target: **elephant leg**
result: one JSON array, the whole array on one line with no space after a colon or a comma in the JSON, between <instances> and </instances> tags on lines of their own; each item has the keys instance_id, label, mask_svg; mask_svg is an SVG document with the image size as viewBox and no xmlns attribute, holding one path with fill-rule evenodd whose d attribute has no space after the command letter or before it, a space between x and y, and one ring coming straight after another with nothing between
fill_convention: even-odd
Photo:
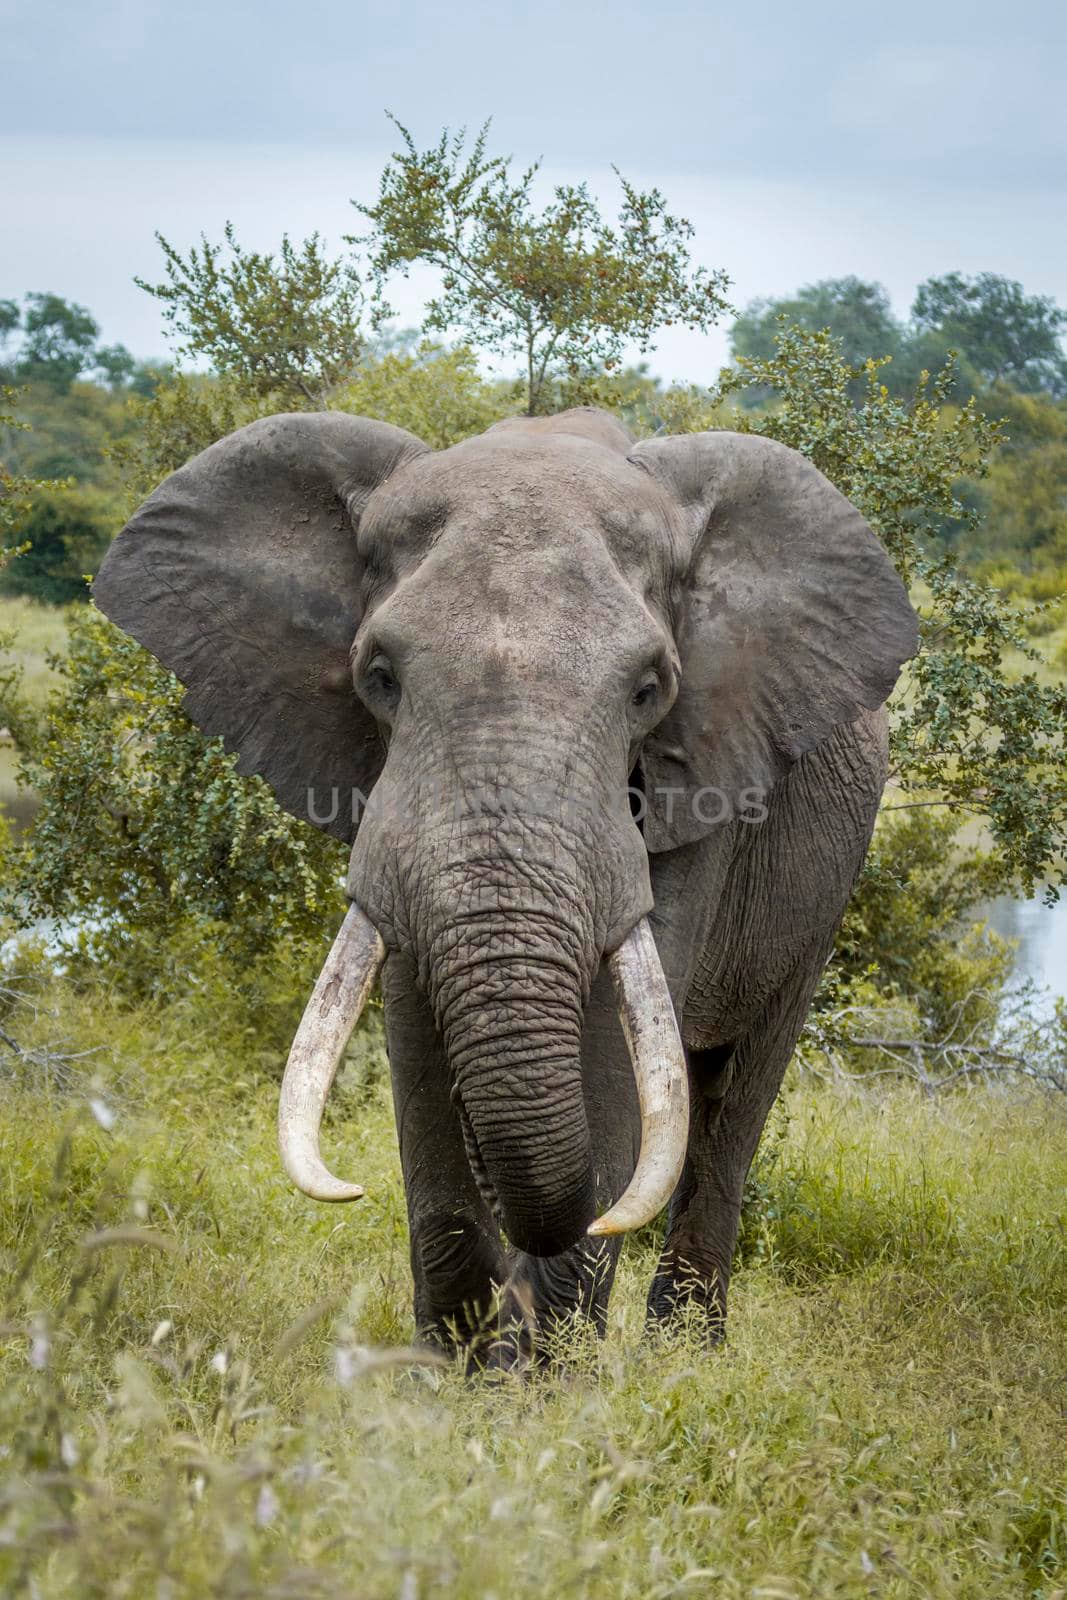
<instances>
[{"instance_id":1,"label":"elephant leg","mask_svg":"<svg viewBox=\"0 0 1067 1600\"><path fill-rule=\"evenodd\" d=\"M495 1220L477 1187L465 1150L460 1119L452 1102L447 1061L424 995L416 987L413 968L406 958L393 953L386 963L382 977L387 1043L409 1227L417 1337L451 1351L489 1348L494 1342L509 1270Z\"/></svg>"},{"instance_id":2,"label":"elephant leg","mask_svg":"<svg viewBox=\"0 0 1067 1600\"><path fill-rule=\"evenodd\" d=\"M632 1068L607 967L602 965L586 1007L582 1044L583 1082L594 1164L598 1210L601 1214L624 1192L636 1165L640 1142L640 1115ZM733 834L725 829L715 841L686 847L653 859L653 876L656 904L652 919L661 962L680 1016L698 952L706 939L730 860ZM576 1314L588 1316L601 1334L606 1330L608 1306L622 1244L621 1237L583 1240L562 1255L545 1258L519 1256L515 1269L517 1279L527 1287L536 1323L544 1328Z\"/></svg>"},{"instance_id":3,"label":"elephant leg","mask_svg":"<svg viewBox=\"0 0 1067 1600\"><path fill-rule=\"evenodd\" d=\"M582 1040L583 1084L593 1160L598 1212L602 1213L622 1194L634 1170L640 1141L640 1120L635 1083L607 967L602 965L586 1006ZM562 1254L541 1258L517 1252L512 1268L518 1295L525 1297L538 1330L545 1334L576 1316L589 1318L600 1335L606 1331L608 1306L622 1242L619 1237L608 1239L584 1238Z\"/></svg>"},{"instance_id":4,"label":"elephant leg","mask_svg":"<svg viewBox=\"0 0 1067 1600\"><path fill-rule=\"evenodd\" d=\"M648 1298L649 1322L664 1321L690 1307L703 1312L710 1340L718 1341L725 1333L726 1298L740 1218L744 1184L761 1135L806 1018L824 962L827 944L822 940L811 958L799 963L750 1028L735 1043L689 1051L691 1074L691 1121L686 1164L669 1208L666 1238Z\"/></svg>"}]
</instances>

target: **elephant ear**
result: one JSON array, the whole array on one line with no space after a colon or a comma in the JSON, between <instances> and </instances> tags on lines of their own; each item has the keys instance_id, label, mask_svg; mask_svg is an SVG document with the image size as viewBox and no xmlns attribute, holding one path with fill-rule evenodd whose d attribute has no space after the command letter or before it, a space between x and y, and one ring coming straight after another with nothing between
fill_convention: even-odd
<instances>
[{"instance_id":1,"label":"elephant ear","mask_svg":"<svg viewBox=\"0 0 1067 1600\"><path fill-rule=\"evenodd\" d=\"M427 446L400 428L339 413L277 415L253 423L214 444L166 479L138 510L111 546L93 587L94 599L107 616L140 642L185 685L185 709L207 735L221 736L228 751L238 753L238 771L264 776L285 809L349 841L354 835L352 791L368 794L385 759L374 721L353 691L347 657L361 617L361 565L355 536L361 511L372 490ZM339 794L336 816L324 821L334 789Z\"/></svg>"},{"instance_id":2,"label":"elephant ear","mask_svg":"<svg viewBox=\"0 0 1067 1600\"><path fill-rule=\"evenodd\" d=\"M668 715L646 740L641 760L647 803L644 840L651 851L666 850L704 836L725 817L754 803L745 790L766 792L802 755L819 745L835 727L883 704L894 686L901 666L917 649L917 621L897 573L870 527L848 500L800 453L758 435L710 432L645 441L629 457L660 482L682 510L692 552L676 618L681 667L680 694Z\"/></svg>"}]
</instances>

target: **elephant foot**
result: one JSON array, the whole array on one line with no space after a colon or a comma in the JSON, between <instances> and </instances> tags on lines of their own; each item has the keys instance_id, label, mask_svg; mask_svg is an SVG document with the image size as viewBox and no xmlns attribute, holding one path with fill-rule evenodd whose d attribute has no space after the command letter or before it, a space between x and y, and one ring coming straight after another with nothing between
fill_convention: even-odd
<instances>
[{"instance_id":1,"label":"elephant foot","mask_svg":"<svg viewBox=\"0 0 1067 1600\"><path fill-rule=\"evenodd\" d=\"M544 1336L571 1325L576 1317L588 1320L601 1336L605 1331L609 1299L619 1252L617 1240L599 1240L587 1239L556 1256L538 1257L522 1254L516 1258L513 1274L516 1291L526 1294L535 1324Z\"/></svg>"},{"instance_id":2,"label":"elephant foot","mask_svg":"<svg viewBox=\"0 0 1067 1600\"><path fill-rule=\"evenodd\" d=\"M696 1251L669 1249L661 1258L649 1290L646 1321L649 1327L681 1328L695 1324L709 1347L724 1342L726 1330L726 1297L728 1275L716 1261Z\"/></svg>"},{"instance_id":3,"label":"elephant foot","mask_svg":"<svg viewBox=\"0 0 1067 1600\"><path fill-rule=\"evenodd\" d=\"M533 1319L507 1285L501 1285L479 1304L468 1303L457 1313L440 1313L431 1319L417 1318L417 1342L462 1364L467 1375L509 1372L531 1367L536 1359L536 1340Z\"/></svg>"},{"instance_id":4,"label":"elephant foot","mask_svg":"<svg viewBox=\"0 0 1067 1600\"><path fill-rule=\"evenodd\" d=\"M597 1337L605 1333L609 1295L618 1254L617 1241L586 1241L555 1257L534 1257L516 1252L508 1264L477 1229L453 1215L439 1228L420 1227L416 1259L420 1270L415 1312L420 1341L462 1362L469 1375L564 1369L574 1357L576 1342L591 1330Z\"/></svg>"},{"instance_id":5,"label":"elephant foot","mask_svg":"<svg viewBox=\"0 0 1067 1600\"><path fill-rule=\"evenodd\" d=\"M420 1216L413 1228L412 1264L416 1287L414 1312L419 1339L440 1352L468 1362L472 1354L488 1347L499 1331L502 1303L507 1291L500 1286L507 1276L507 1264L497 1239L486 1230L480 1220L458 1212L444 1211Z\"/></svg>"}]
</instances>

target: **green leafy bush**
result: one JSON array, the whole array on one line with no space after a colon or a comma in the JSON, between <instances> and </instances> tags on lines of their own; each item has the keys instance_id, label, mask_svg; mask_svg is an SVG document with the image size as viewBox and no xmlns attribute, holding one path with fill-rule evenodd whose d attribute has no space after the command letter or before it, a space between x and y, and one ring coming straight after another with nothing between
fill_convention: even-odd
<instances>
[{"instance_id":1,"label":"green leafy bush","mask_svg":"<svg viewBox=\"0 0 1067 1600\"><path fill-rule=\"evenodd\" d=\"M182 966L192 958L191 931L238 970L275 951L278 960L297 961L310 944L317 948L341 909L342 847L279 810L262 779L238 777L219 740L206 741L181 710L181 687L147 653L95 612L72 611L68 651L54 662L60 680L42 717L20 707L25 776L42 802L29 836L16 856L4 893L9 910L23 922L47 918L69 921L68 959L92 962L133 993L170 992L187 980Z\"/></svg>"},{"instance_id":2,"label":"green leafy bush","mask_svg":"<svg viewBox=\"0 0 1067 1600\"><path fill-rule=\"evenodd\" d=\"M28 547L0 578L0 589L7 593L25 595L47 604L62 605L87 595L86 576L96 571L112 539L120 514L114 495L91 485L41 485L31 497L19 522L19 537Z\"/></svg>"},{"instance_id":3,"label":"green leafy bush","mask_svg":"<svg viewBox=\"0 0 1067 1600\"><path fill-rule=\"evenodd\" d=\"M329 257L317 232L297 247L284 235L277 255L245 250L238 241L232 223L226 222L224 244L213 245L204 238L184 256L159 234L167 281L153 285L137 278L138 284L162 303L167 324L179 341L180 354L207 358L217 373L238 378L253 395L274 397L277 409L324 405L333 387L351 372L360 354L362 339L360 325L363 297L359 271L351 260Z\"/></svg>"},{"instance_id":4,"label":"green leafy bush","mask_svg":"<svg viewBox=\"0 0 1067 1600\"><path fill-rule=\"evenodd\" d=\"M975 917L979 906L997 889L998 871L986 852L962 842L960 819L924 808L894 811L891 806L883 814L836 943L835 975L851 984L853 1000L859 997L864 979L885 999L911 1002L924 1034L939 1037L955 1026L969 1032L993 1021L1001 991L1015 956L1010 944Z\"/></svg>"},{"instance_id":5,"label":"green leafy bush","mask_svg":"<svg viewBox=\"0 0 1067 1600\"><path fill-rule=\"evenodd\" d=\"M389 351L363 364L349 382L341 386L334 397L334 408L404 427L436 451L478 434L517 409L508 384L488 382L479 372L474 352L463 346L452 349L427 341L410 351Z\"/></svg>"},{"instance_id":6,"label":"green leafy bush","mask_svg":"<svg viewBox=\"0 0 1067 1600\"><path fill-rule=\"evenodd\" d=\"M712 390L669 390L660 404L661 419L671 432L730 426L775 438L803 452L867 516L912 590L922 621L922 646L895 695L892 746L896 781L916 800L938 799L953 809L980 818L989 834L1000 887L1032 893L1037 883L1062 880L1067 856L1067 693L1061 683L1044 684L1034 666L1041 661L1026 635L1026 614L1010 604L993 585L964 573L940 545L939 532L946 518L976 526L979 511L958 498L961 479L982 478L1001 433L971 402L963 407L948 406L951 366L932 379L925 375L910 400L893 396L879 378L880 362L871 360L860 370L845 363L831 334L794 328L779 331L774 358L741 362ZM768 409L757 412L729 408L727 403L755 384L774 397ZM848 386L865 375L866 398L856 406ZM1024 670L1008 670L1006 657L1021 658Z\"/></svg>"}]
</instances>

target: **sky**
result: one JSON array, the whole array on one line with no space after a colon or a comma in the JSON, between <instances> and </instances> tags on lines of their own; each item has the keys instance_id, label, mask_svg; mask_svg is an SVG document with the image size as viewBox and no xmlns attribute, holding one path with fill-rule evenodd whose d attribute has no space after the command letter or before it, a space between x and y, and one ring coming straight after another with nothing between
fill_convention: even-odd
<instances>
[{"instance_id":1,"label":"sky","mask_svg":"<svg viewBox=\"0 0 1067 1600\"><path fill-rule=\"evenodd\" d=\"M49 289L90 307L109 342L120 340L142 357L167 354L159 307L132 279L160 275L156 229L180 247L219 237L228 218L247 247L273 248L284 230L298 240L317 228L336 249L360 221L348 202L373 197L382 165L397 142L385 110L394 112L425 148L445 125L475 127L491 116L493 150L544 163L544 184L585 178L607 206L618 194L613 163L641 187L655 184L695 227L694 258L730 273L734 304L790 292L809 281L852 273L884 282L900 315L922 279L948 270L1001 272L1067 305L1067 105L1067 6L1023 0L1008 8L981 0L905 0L890 7L831 3L588 4L586 0L539 0L537 7L457 0L447 6L345 0L210 0L0 0L0 297ZM726 326L706 336L668 329L650 363L664 378L709 381L728 353ZM415 325L430 280L417 274L390 295L403 323Z\"/></svg>"}]
</instances>

